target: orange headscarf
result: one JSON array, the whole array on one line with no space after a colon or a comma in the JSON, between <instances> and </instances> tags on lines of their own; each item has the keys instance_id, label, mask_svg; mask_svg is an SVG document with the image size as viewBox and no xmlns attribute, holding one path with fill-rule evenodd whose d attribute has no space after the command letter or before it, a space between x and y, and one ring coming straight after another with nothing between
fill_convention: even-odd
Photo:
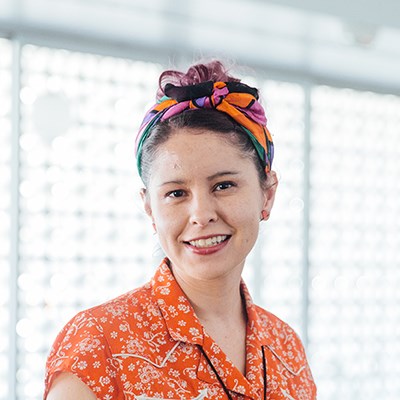
<instances>
[{"instance_id":1,"label":"orange headscarf","mask_svg":"<svg viewBox=\"0 0 400 400\"><path fill-rule=\"evenodd\" d=\"M142 123L135 143L136 147L137 164L139 173L141 176L141 155L143 144L155 125L187 110L207 108L215 109L230 116L240 125L251 140L267 172L271 169L274 151L272 137L266 126L267 121L264 110L258 100L258 90L239 82L216 82L208 81L196 85L178 86L167 84L164 90L166 95L148 111Z\"/></svg>"}]
</instances>

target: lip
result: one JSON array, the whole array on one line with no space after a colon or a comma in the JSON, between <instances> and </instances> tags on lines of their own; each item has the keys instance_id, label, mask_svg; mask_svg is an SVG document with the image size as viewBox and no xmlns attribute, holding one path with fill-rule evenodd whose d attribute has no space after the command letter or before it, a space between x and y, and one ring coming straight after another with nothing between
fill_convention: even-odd
<instances>
[{"instance_id":1,"label":"lip","mask_svg":"<svg viewBox=\"0 0 400 400\"><path fill-rule=\"evenodd\" d=\"M200 238L193 239L191 240L195 240L206 239L211 237L220 236L228 236L226 240L213 246L205 248L200 248L193 246L188 242L184 242L185 247L190 251L195 254L200 255L210 255L222 250L229 242L231 238L231 235L207 235L209 236L198 237Z\"/></svg>"}]
</instances>

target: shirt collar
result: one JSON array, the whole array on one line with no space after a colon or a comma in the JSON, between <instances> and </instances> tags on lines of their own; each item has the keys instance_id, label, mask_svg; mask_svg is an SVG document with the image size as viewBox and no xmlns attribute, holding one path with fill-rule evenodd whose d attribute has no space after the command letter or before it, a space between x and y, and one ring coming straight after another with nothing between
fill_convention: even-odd
<instances>
[{"instance_id":1,"label":"shirt collar","mask_svg":"<svg viewBox=\"0 0 400 400\"><path fill-rule=\"evenodd\" d=\"M290 371L298 371L304 363L303 357L291 358L286 350L285 342L292 342L296 348L297 335L288 325L282 322L279 318L255 305L243 280L241 280L241 293L245 303L247 315L247 329L246 346L247 360L246 364L247 370L247 383L239 389L236 380L234 385L229 379L225 382L228 388L240 393L249 393L249 384L252 388L250 392L256 399L262 387L262 346L266 347L266 363L279 361ZM165 322L170 336L174 340L201 346L206 349L210 341L208 336L203 332L203 327L195 314L193 307L175 279L169 265L169 260L165 258L157 270L151 282L152 291ZM207 378L210 372L203 374L200 367L199 373L204 375L203 380L215 383L216 378L212 374ZM202 363L206 369L206 363L204 359ZM248 371L250 366L253 371Z\"/></svg>"},{"instance_id":2,"label":"shirt collar","mask_svg":"<svg viewBox=\"0 0 400 400\"><path fill-rule=\"evenodd\" d=\"M165 322L170 336L174 340L201 346L205 352L211 355L214 344L213 340L203 331L203 327L197 317L191 304L175 279L169 265L169 260L165 258L157 270L151 282L152 290ZM262 330L262 324L257 309L252 300L245 283L241 280L241 292L245 303L248 316L247 337L246 343L247 347L247 357L251 359L252 371L249 375L249 379L244 378L231 362L224 357L214 361L219 370L219 374L227 388L242 394L250 395L254 399L259 398L263 386L261 346L265 341L265 335ZM205 358L201 355L197 375L199 379L211 383L218 383L217 378L210 368ZM231 374L225 374L225 369L229 370Z\"/></svg>"},{"instance_id":3,"label":"shirt collar","mask_svg":"<svg viewBox=\"0 0 400 400\"><path fill-rule=\"evenodd\" d=\"M300 340L295 331L287 324L273 314L262 309L254 304L246 286L242 280L241 285L241 292L245 300L248 319L247 330L247 345L246 352L248 358L253 349L265 348L266 361L267 365L272 361L276 364L277 360L281 364L293 375L297 375L307 364L303 348Z\"/></svg>"},{"instance_id":4,"label":"shirt collar","mask_svg":"<svg viewBox=\"0 0 400 400\"><path fill-rule=\"evenodd\" d=\"M169 334L173 340L194 344L203 345L204 339L203 327L196 316L193 308L186 296L175 279L169 265L169 260L165 258L157 270L151 282L153 293L159 306L167 327Z\"/></svg>"},{"instance_id":5,"label":"shirt collar","mask_svg":"<svg viewBox=\"0 0 400 400\"><path fill-rule=\"evenodd\" d=\"M247 340L251 340L255 346L259 348L264 345L268 345L272 344L272 336L270 331L265 321L260 314L260 308L254 304L248 289L246 285L242 279L241 284L241 293L244 300L246 309L247 317L248 335Z\"/></svg>"},{"instance_id":6,"label":"shirt collar","mask_svg":"<svg viewBox=\"0 0 400 400\"><path fill-rule=\"evenodd\" d=\"M179 341L202 345L204 341L204 334L202 325L195 314L194 310L187 297L177 282L170 268L168 259L164 258L151 281L153 293L159 306L169 332L172 338ZM260 347L263 345L273 346L273 339L272 328L265 317L260 315L259 308L254 304L247 287L243 280L241 282L241 293L245 303L248 322L248 332L251 340L255 346Z\"/></svg>"}]
</instances>

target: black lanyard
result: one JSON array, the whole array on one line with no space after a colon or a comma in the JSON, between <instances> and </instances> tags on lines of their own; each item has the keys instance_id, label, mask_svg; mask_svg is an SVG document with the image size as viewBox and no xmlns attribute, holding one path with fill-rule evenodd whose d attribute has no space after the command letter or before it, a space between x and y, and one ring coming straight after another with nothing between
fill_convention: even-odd
<instances>
[{"instance_id":1,"label":"black lanyard","mask_svg":"<svg viewBox=\"0 0 400 400\"><path fill-rule=\"evenodd\" d=\"M199 348L202 354L203 354L218 380L227 396L228 400L233 400L228 389L219 375L216 369L207 355L202 347L203 346L198 345ZM267 379L266 364L265 351L264 346L261 346L262 351L263 369L264 391L264 395L263 400L267 400Z\"/></svg>"},{"instance_id":2,"label":"black lanyard","mask_svg":"<svg viewBox=\"0 0 400 400\"><path fill-rule=\"evenodd\" d=\"M264 400L267 400L267 367L266 363L265 350L264 346L261 346L262 353L263 367L263 376L264 386L263 384L264 390Z\"/></svg>"}]
</instances>

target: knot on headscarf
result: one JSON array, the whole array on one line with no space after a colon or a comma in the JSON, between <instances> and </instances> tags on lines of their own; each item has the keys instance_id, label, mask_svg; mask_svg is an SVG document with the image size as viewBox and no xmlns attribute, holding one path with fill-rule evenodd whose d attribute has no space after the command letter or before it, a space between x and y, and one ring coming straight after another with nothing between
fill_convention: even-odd
<instances>
[{"instance_id":1,"label":"knot on headscarf","mask_svg":"<svg viewBox=\"0 0 400 400\"><path fill-rule=\"evenodd\" d=\"M141 155L143 144L153 128L157 123L165 121L172 117L188 110L205 108L210 109L215 109L228 115L238 123L251 140L267 172L271 169L273 157L273 144L272 137L266 126L267 121L264 110L258 100L258 90L239 82L217 82L207 81L196 85L178 86L167 84L164 90L165 95L146 114L135 141L138 171L141 176Z\"/></svg>"}]
</instances>

